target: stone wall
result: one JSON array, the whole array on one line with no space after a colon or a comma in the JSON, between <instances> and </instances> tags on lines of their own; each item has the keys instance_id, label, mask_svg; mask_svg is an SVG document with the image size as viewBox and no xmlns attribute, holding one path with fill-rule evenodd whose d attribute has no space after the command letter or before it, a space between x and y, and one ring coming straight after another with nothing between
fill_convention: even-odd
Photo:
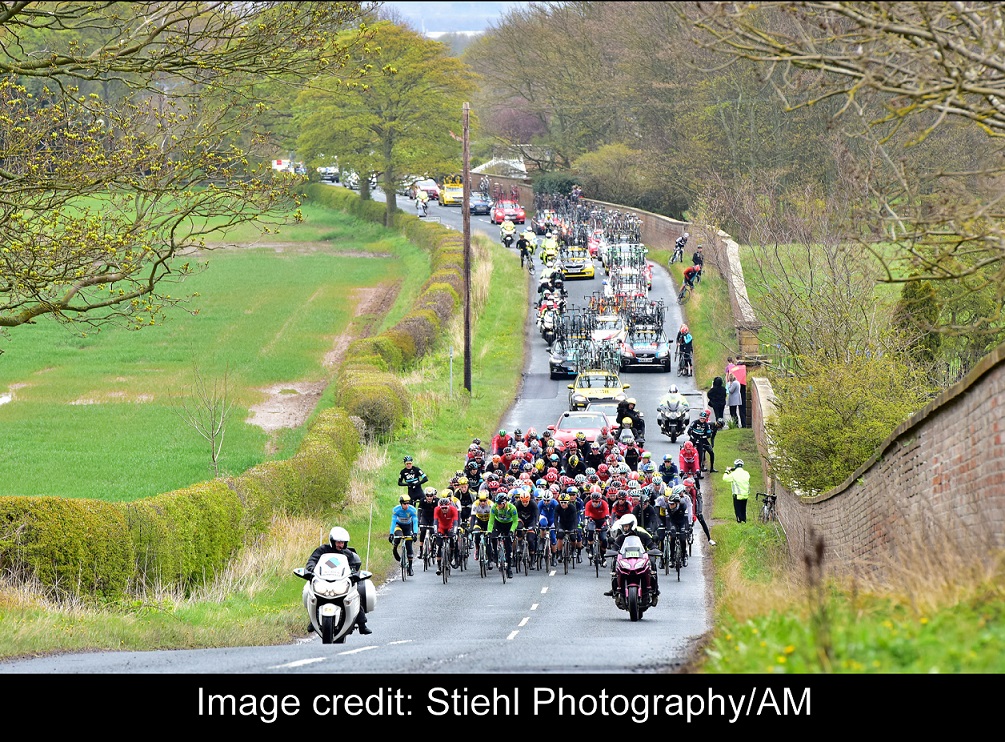
<instances>
[{"instance_id":1,"label":"stone wall","mask_svg":"<svg viewBox=\"0 0 1005 742\"><path fill-rule=\"evenodd\" d=\"M809 549L814 533L825 534L825 564L848 575L848 565L890 582L927 561L936 568L947 568L959 557L967 563L981 563L1005 547L1005 343L987 356L964 378L898 427L881 445L875 455L838 486L815 497L802 497L786 489L766 472L766 481L778 497L777 507L792 559L800 560ZM763 460L771 446L763 424L774 412L774 397L768 380L756 377L751 383L753 428Z\"/></svg>"}]
</instances>

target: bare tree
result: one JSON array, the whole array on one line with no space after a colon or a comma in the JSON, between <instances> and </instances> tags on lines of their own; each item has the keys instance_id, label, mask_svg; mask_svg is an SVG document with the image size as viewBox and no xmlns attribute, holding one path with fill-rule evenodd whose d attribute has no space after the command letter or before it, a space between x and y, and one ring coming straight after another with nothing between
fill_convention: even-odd
<instances>
[{"instance_id":1,"label":"bare tree","mask_svg":"<svg viewBox=\"0 0 1005 742\"><path fill-rule=\"evenodd\" d=\"M228 365L222 377L207 380L197 367L194 371L194 379L189 391L189 396L181 400L175 409L176 414L190 427L196 431L209 445L211 462L215 477L220 477L219 460L224 442L227 422L233 409L234 402L230 395L229 375L230 370Z\"/></svg>"},{"instance_id":2,"label":"bare tree","mask_svg":"<svg viewBox=\"0 0 1005 742\"><path fill-rule=\"evenodd\" d=\"M842 101L838 117L845 123L844 132L860 139L873 167L864 197L848 202L857 229L848 233L869 250L879 236L894 242L895 250L876 254L884 268L882 280L897 283L922 280L950 283L959 302L978 292L993 298L978 325L982 329L1001 325L1005 288L1005 214L1001 201L1005 179L999 143L1005 135L1005 4L989 2L773 2L765 3L695 3L680 7L699 34L694 37L702 47L761 64L788 111L832 100ZM967 143L952 157L937 162L919 155L923 145L941 136L956 137ZM942 329L967 331L971 328L946 326Z\"/></svg>"}]
</instances>

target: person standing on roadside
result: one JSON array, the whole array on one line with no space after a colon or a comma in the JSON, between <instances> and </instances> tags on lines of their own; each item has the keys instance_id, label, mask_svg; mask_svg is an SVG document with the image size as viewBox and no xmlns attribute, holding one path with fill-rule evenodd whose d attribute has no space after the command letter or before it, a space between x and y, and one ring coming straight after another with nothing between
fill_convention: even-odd
<instances>
[{"instance_id":1,"label":"person standing on roadside","mask_svg":"<svg viewBox=\"0 0 1005 742\"><path fill-rule=\"evenodd\" d=\"M726 390L731 422L734 427L740 427L740 421L737 415L741 397L740 394L740 385L733 374L729 373L726 377Z\"/></svg>"},{"instance_id":2,"label":"person standing on roadside","mask_svg":"<svg viewBox=\"0 0 1005 742\"><path fill-rule=\"evenodd\" d=\"M740 459L736 459L733 466L726 469L723 475L723 480L731 485L735 515L738 523L746 523L746 509L750 486L749 483L750 475L744 468L744 462Z\"/></svg>"},{"instance_id":3,"label":"person standing on roadside","mask_svg":"<svg viewBox=\"0 0 1005 742\"><path fill-rule=\"evenodd\" d=\"M724 413L727 400L727 390L723 382L723 377L715 377L712 386L706 394L709 407L712 409L716 417L715 423L721 423L724 419Z\"/></svg>"},{"instance_id":4,"label":"person standing on roadside","mask_svg":"<svg viewBox=\"0 0 1005 742\"><path fill-rule=\"evenodd\" d=\"M735 362L733 358L729 358L727 366L727 373L731 373L736 379L740 386L740 394L738 406L738 415L741 427L746 424L746 398L747 366L741 363Z\"/></svg>"}]
</instances>

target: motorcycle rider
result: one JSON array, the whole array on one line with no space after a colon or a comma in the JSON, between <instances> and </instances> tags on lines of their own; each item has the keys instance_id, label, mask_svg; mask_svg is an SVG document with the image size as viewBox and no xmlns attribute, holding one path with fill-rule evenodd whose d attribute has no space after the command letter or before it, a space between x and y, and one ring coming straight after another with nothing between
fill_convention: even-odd
<instances>
[{"instance_id":1,"label":"motorcycle rider","mask_svg":"<svg viewBox=\"0 0 1005 742\"><path fill-rule=\"evenodd\" d=\"M428 476L419 468L414 465L413 457L410 454L403 457L404 467L399 471L398 486L407 487L407 493L413 502L418 502L422 496L422 485L428 482Z\"/></svg>"},{"instance_id":2,"label":"motorcycle rider","mask_svg":"<svg viewBox=\"0 0 1005 742\"><path fill-rule=\"evenodd\" d=\"M328 544L323 544L316 548L308 559L305 568L308 572L313 572L315 566L323 555L331 553L341 554L347 558L351 573L355 575L359 573L362 563L361 559L354 548L347 546L350 539L348 531L342 527L336 526L331 529ZM365 601L361 599L356 620L357 631L361 634L371 634L372 630L368 628L365 607ZM313 631L312 623L308 628L308 632Z\"/></svg>"},{"instance_id":3,"label":"motorcycle rider","mask_svg":"<svg viewBox=\"0 0 1005 742\"><path fill-rule=\"evenodd\" d=\"M503 222L500 228L500 239L507 248L512 245L515 239L516 231L516 225L508 216Z\"/></svg>"},{"instance_id":4,"label":"motorcycle rider","mask_svg":"<svg viewBox=\"0 0 1005 742\"><path fill-rule=\"evenodd\" d=\"M545 239L542 245L542 261L547 265L557 260L559 252L559 247L557 238L551 230L546 233Z\"/></svg>"},{"instance_id":5,"label":"motorcycle rider","mask_svg":"<svg viewBox=\"0 0 1005 742\"><path fill-rule=\"evenodd\" d=\"M406 539L406 551L408 562L408 574L412 576L412 564L414 556L413 547L413 542L419 530L418 513L415 507L411 505L411 498L406 493L399 498L399 505L393 509L388 540L392 545L392 553L396 561L401 560L398 547L402 539Z\"/></svg>"},{"instance_id":6,"label":"motorcycle rider","mask_svg":"<svg viewBox=\"0 0 1005 742\"><path fill-rule=\"evenodd\" d=\"M642 541L643 547L647 550L659 548L648 531L638 526L638 521L636 515L628 514L618 520L616 524L616 535L611 549L619 552L628 536L637 536ZM657 605L659 595L658 578L655 567L655 562L650 559L650 578L652 586L651 605ZM612 564L611 581L611 589L602 593L611 598L617 588L617 576L615 568L616 558Z\"/></svg>"},{"instance_id":7,"label":"motorcycle rider","mask_svg":"<svg viewBox=\"0 0 1005 742\"><path fill-rule=\"evenodd\" d=\"M709 471L714 472L718 471L714 468L714 451L711 441L716 431L714 425L710 420L710 414L708 410L703 410L697 419L691 422L687 430L687 435L694 443L699 453L699 461L703 461L703 454L707 452L709 459ZM702 470L706 470L703 465Z\"/></svg>"},{"instance_id":8,"label":"motorcycle rider","mask_svg":"<svg viewBox=\"0 0 1005 742\"><path fill-rule=\"evenodd\" d=\"M667 393L659 398L657 405L657 410L661 412L664 416L668 416L668 412L683 410L684 414L683 418L685 425L689 415L689 403L684 395L680 393L676 384L671 384Z\"/></svg>"},{"instance_id":9,"label":"motorcycle rider","mask_svg":"<svg viewBox=\"0 0 1005 742\"><path fill-rule=\"evenodd\" d=\"M636 437L641 441L645 439L645 424L641 412L636 409L637 400L632 396L618 403L618 405L615 415L615 419L623 423L624 417L630 417L632 421L631 426Z\"/></svg>"}]
</instances>

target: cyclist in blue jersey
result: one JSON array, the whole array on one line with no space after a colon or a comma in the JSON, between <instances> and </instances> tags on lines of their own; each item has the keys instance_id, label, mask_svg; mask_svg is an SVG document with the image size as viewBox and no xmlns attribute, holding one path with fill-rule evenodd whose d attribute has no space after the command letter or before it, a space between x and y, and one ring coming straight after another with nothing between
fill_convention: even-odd
<instances>
[{"instance_id":1,"label":"cyclist in blue jersey","mask_svg":"<svg viewBox=\"0 0 1005 742\"><path fill-rule=\"evenodd\" d=\"M418 532L418 513L415 507L411 505L411 499L409 495L405 494L399 498L399 504L392 512L388 541L392 544L392 552L396 561L400 561L401 557L398 549L401 539L411 537L406 543L406 550L408 562L407 570L409 575L412 576L413 548L413 542Z\"/></svg>"}]
</instances>

